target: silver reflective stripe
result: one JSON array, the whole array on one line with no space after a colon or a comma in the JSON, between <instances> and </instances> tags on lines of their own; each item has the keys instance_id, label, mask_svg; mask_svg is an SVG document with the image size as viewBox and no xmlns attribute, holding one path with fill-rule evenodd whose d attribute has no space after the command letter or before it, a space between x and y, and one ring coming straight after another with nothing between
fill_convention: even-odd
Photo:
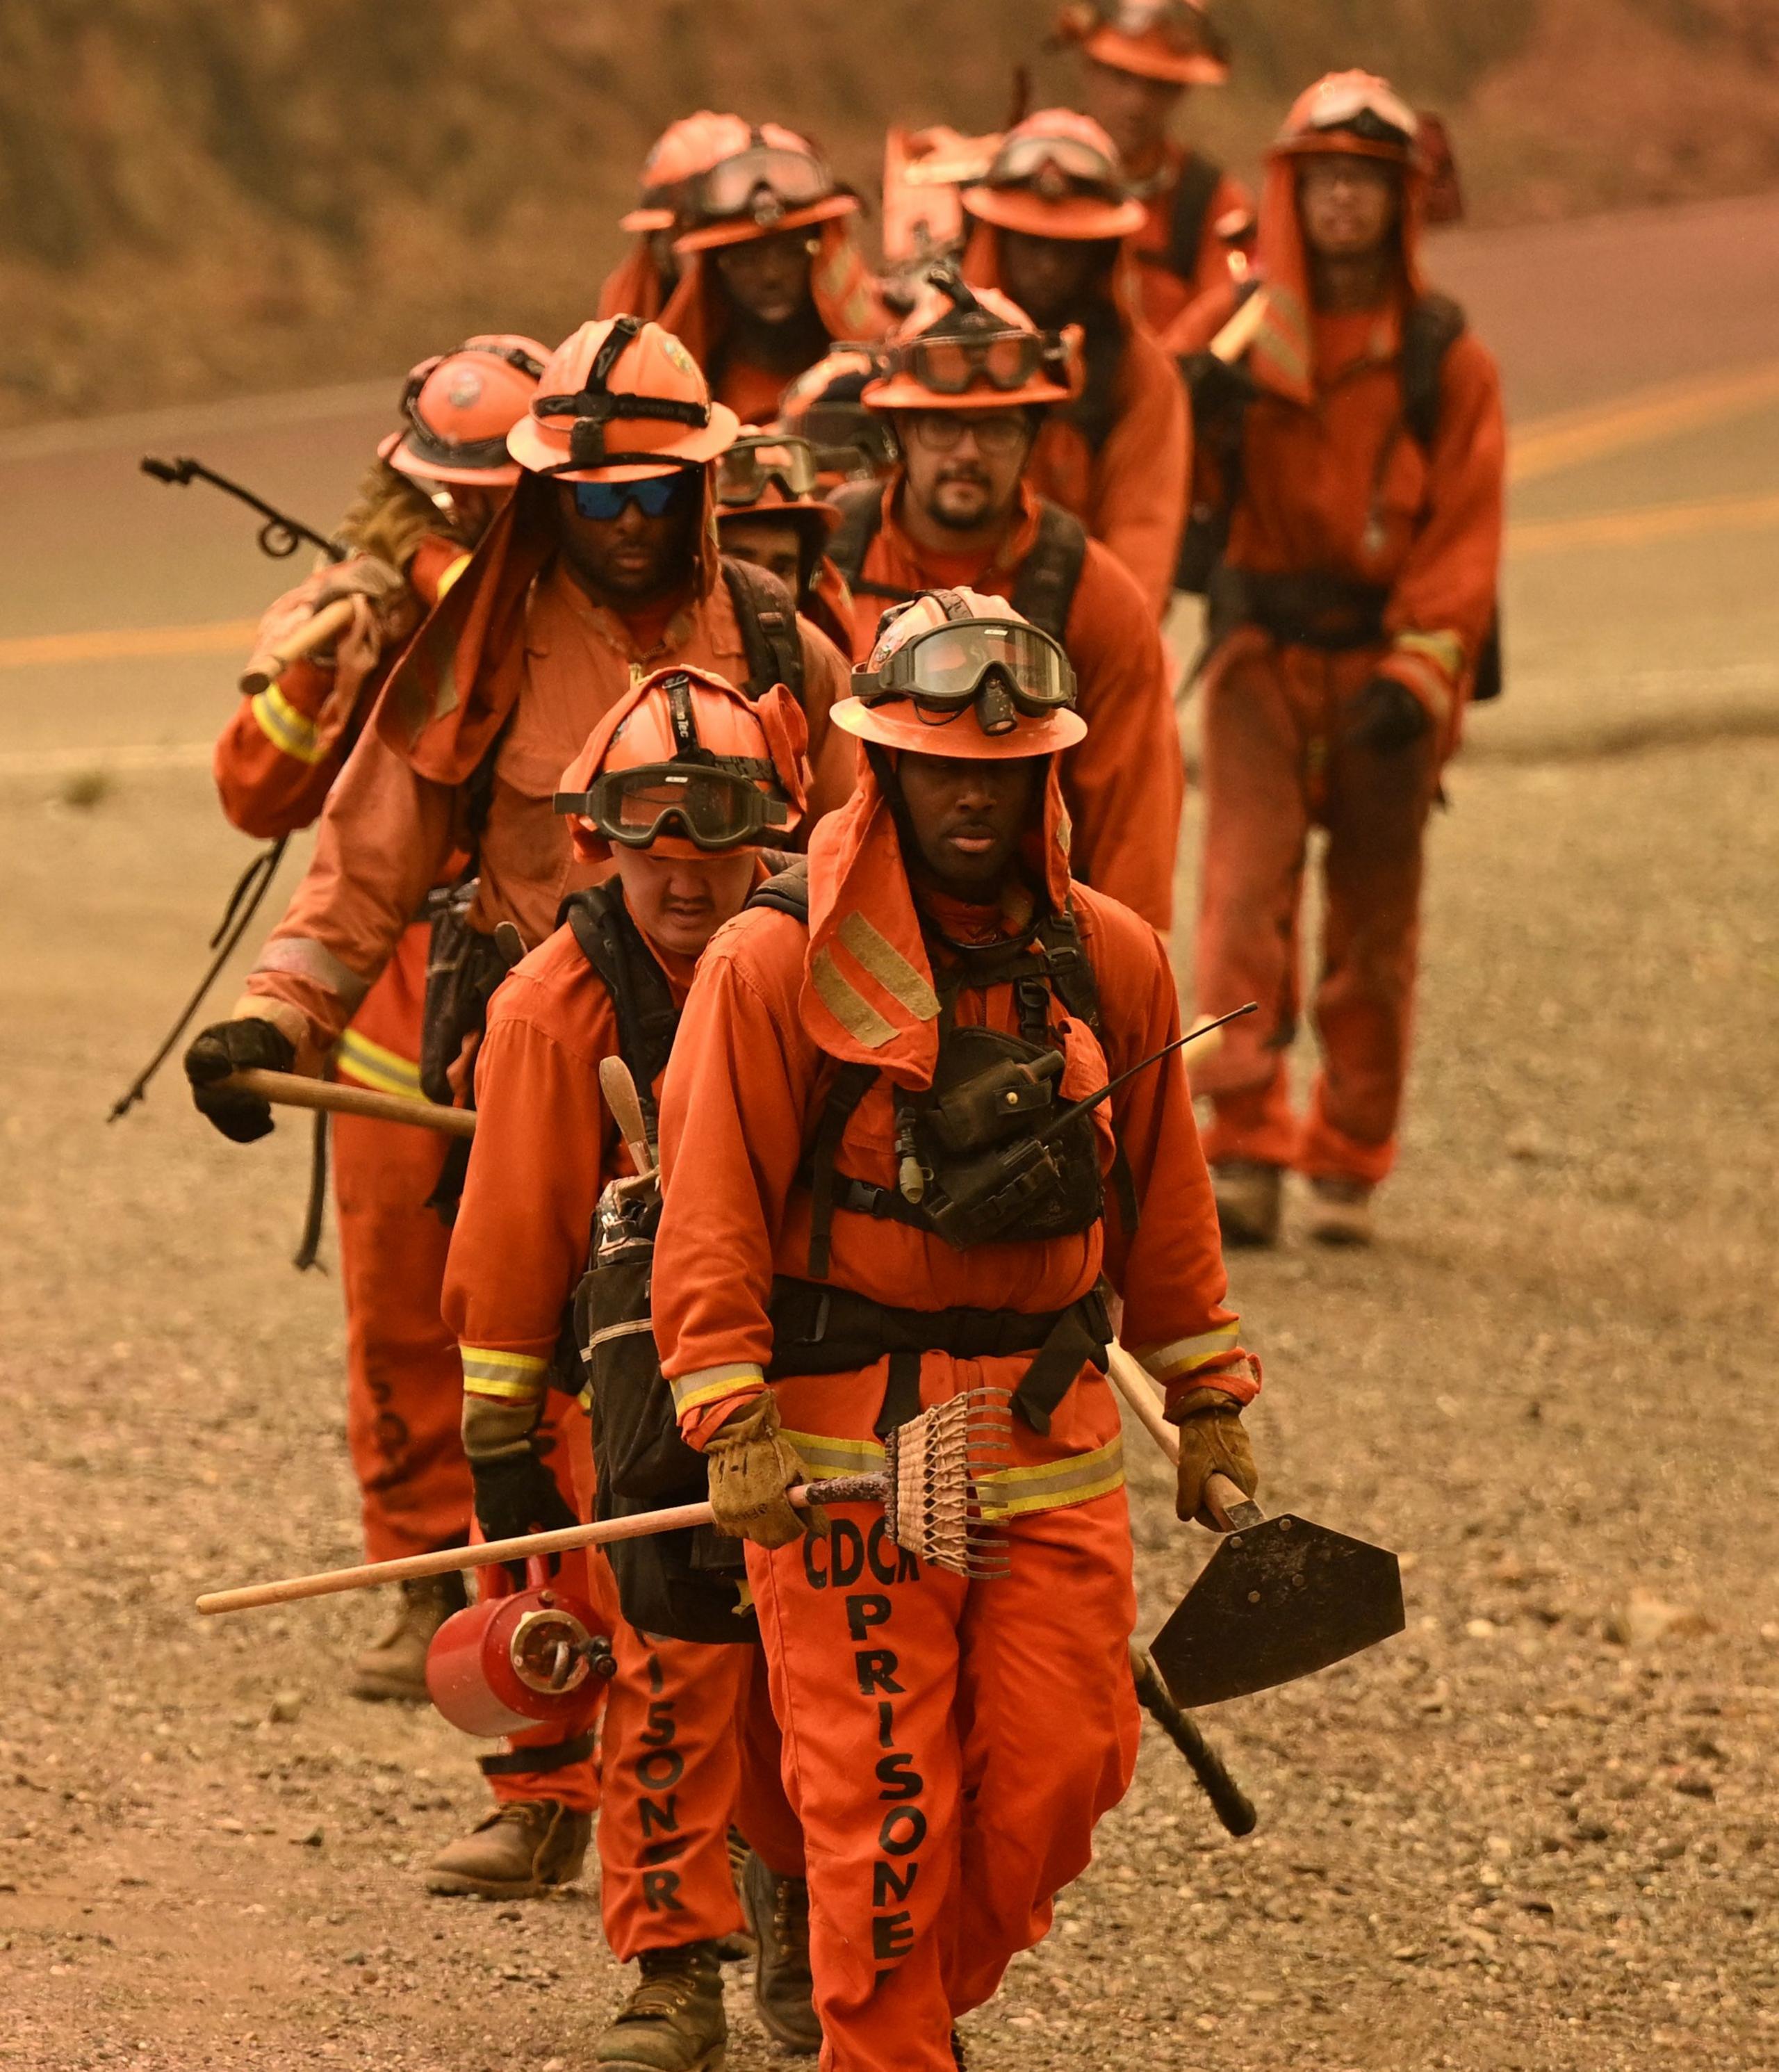
<instances>
[{"instance_id":1,"label":"silver reflective stripe","mask_svg":"<svg viewBox=\"0 0 1779 2072\"><path fill-rule=\"evenodd\" d=\"M355 1008L369 990L372 981L354 972L317 939L299 936L273 937L263 947L253 972L281 972L314 982L338 997L349 1009Z\"/></svg>"}]
</instances>

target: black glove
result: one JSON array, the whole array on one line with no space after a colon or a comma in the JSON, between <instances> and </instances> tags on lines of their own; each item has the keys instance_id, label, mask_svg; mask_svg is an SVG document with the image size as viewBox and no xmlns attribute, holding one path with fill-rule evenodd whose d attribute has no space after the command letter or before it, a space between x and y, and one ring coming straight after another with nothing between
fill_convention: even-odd
<instances>
[{"instance_id":1,"label":"black glove","mask_svg":"<svg viewBox=\"0 0 1779 2072\"><path fill-rule=\"evenodd\" d=\"M581 1522L562 1496L548 1466L534 1445L520 1451L470 1462L476 1520L486 1538L491 1541L574 1526Z\"/></svg>"},{"instance_id":2,"label":"black glove","mask_svg":"<svg viewBox=\"0 0 1779 2072\"><path fill-rule=\"evenodd\" d=\"M273 1023L253 1017L220 1022L200 1032L189 1046L183 1060L197 1109L224 1136L240 1144L253 1141L270 1133L273 1126L270 1104L261 1097L217 1084L240 1070L253 1067L290 1072L295 1064L295 1049L290 1038Z\"/></svg>"},{"instance_id":3,"label":"black glove","mask_svg":"<svg viewBox=\"0 0 1779 2072\"><path fill-rule=\"evenodd\" d=\"M1240 362L1230 363L1207 350L1182 356L1178 364L1188 391L1194 424L1202 429L1212 429L1238 417L1258 393L1254 380Z\"/></svg>"},{"instance_id":4,"label":"black glove","mask_svg":"<svg viewBox=\"0 0 1779 2072\"><path fill-rule=\"evenodd\" d=\"M1351 702L1346 736L1349 743L1383 756L1393 756L1410 747L1428 731L1432 722L1425 706L1407 687L1393 678L1380 675L1371 679Z\"/></svg>"}]
</instances>

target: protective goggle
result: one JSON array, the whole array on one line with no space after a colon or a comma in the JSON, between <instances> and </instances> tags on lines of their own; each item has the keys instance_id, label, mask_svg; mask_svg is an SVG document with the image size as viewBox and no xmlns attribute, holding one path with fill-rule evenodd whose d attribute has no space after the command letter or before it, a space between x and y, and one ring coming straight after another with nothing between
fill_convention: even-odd
<instances>
[{"instance_id":1,"label":"protective goggle","mask_svg":"<svg viewBox=\"0 0 1779 2072\"><path fill-rule=\"evenodd\" d=\"M761 221L828 199L836 190L830 169L811 155L759 143L723 160L689 183L690 215L697 220L712 221L749 215Z\"/></svg>"},{"instance_id":2,"label":"protective goggle","mask_svg":"<svg viewBox=\"0 0 1779 2072\"><path fill-rule=\"evenodd\" d=\"M617 482L573 482L570 485L577 512L581 518L600 522L613 522L633 503L647 519L659 519L681 501L696 471L678 468L669 473Z\"/></svg>"},{"instance_id":3,"label":"protective goggle","mask_svg":"<svg viewBox=\"0 0 1779 2072\"><path fill-rule=\"evenodd\" d=\"M811 446L820 470L827 473L870 475L894 465L894 450L886 422L872 413L861 403L824 403L814 405L797 417L800 435Z\"/></svg>"},{"instance_id":4,"label":"protective goggle","mask_svg":"<svg viewBox=\"0 0 1779 2072\"><path fill-rule=\"evenodd\" d=\"M1108 199L1123 199L1127 188L1118 164L1084 139L1067 136L1036 134L1010 138L999 150L984 179L989 187L1028 186L1047 199L1058 199L1073 191Z\"/></svg>"},{"instance_id":5,"label":"protective goggle","mask_svg":"<svg viewBox=\"0 0 1779 2072\"><path fill-rule=\"evenodd\" d=\"M926 389L941 395L959 395L980 383L1001 393L1013 393L1042 375L1067 385L1066 352L1058 335L1017 330L997 330L955 336L920 337L893 347L888 356L892 373L908 372Z\"/></svg>"},{"instance_id":6,"label":"protective goggle","mask_svg":"<svg viewBox=\"0 0 1779 2072\"><path fill-rule=\"evenodd\" d=\"M1367 142L1390 145L1405 149L1414 141L1420 125L1411 109L1382 85L1339 83L1317 96L1305 130L1296 133L1286 141L1307 144L1319 133L1346 131Z\"/></svg>"},{"instance_id":7,"label":"protective goggle","mask_svg":"<svg viewBox=\"0 0 1779 2072\"><path fill-rule=\"evenodd\" d=\"M937 627L914 636L894 650L877 671L855 670L852 680L854 695L870 707L898 698L909 700L934 725L947 724L980 703L979 722L988 734L1012 731L1019 713L1034 717L1074 706L1074 674L1062 648L1052 637L1024 621L969 619Z\"/></svg>"},{"instance_id":8,"label":"protective goggle","mask_svg":"<svg viewBox=\"0 0 1779 2072\"><path fill-rule=\"evenodd\" d=\"M803 501L819 492L820 467L815 448L805 437L775 434L766 438L742 438L715 463L715 496L719 505L734 509L757 504L774 483L788 500Z\"/></svg>"},{"instance_id":9,"label":"protective goggle","mask_svg":"<svg viewBox=\"0 0 1779 2072\"><path fill-rule=\"evenodd\" d=\"M676 828L701 850L721 851L757 841L768 831L787 827L790 811L784 799L760 790L758 780L775 775L770 763L750 758L726 758L708 767L672 762L600 774L587 792L555 794L554 811L588 819L607 841L627 848L646 849L664 832Z\"/></svg>"}]
</instances>

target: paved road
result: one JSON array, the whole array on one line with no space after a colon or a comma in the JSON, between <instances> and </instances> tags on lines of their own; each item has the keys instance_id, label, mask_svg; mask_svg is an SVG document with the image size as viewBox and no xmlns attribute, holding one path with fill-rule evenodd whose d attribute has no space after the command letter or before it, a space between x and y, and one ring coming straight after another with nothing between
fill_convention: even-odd
<instances>
[{"instance_id":1,"label":"paved road","mask_svg":"<svg viewBox=\"0 0 1779 2072\"><path fill-rule=\"evenodd\" d=\"M1510 232L1448 232L1436 247L1436 273L1461 295L1502 360L1517 434L1514 529L1506 587L1510 694L1473 728L1475 753L1522 754L1640 730L1766 724L1779 709L1779 585L1773 582L1779 507L1779 195ZM247 516L208 489L169 490L137 471L141 454L194 451L324 529L341 509L390 412L382 386L359 387L43 429L0 441L0 776L31 779L91 763L119 769L199 759L228 703L243 626L280 587L283 571L256 553ZM166 628L158 643L129 636Z\"/></svg>"}]
</instances>

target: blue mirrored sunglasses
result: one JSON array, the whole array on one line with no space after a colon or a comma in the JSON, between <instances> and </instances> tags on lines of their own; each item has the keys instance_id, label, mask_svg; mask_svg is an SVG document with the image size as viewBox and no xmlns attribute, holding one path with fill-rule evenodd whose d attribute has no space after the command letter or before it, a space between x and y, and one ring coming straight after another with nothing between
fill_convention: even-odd
<instances>
[{"instance_id":1,"label":"blue mirrored sunglasses","mask_svg":"<svg viewBox=\"0 0 1779 2072\"><path fill-rule=\"evenodd\" d=\"M575 482L571 484L576 510L583 519L608 523L617 519L628 505L634 503L647 519L664 516L681 495L692 473L681 468L672 473L619 482Z\"/></svg>"}]
</instances>

